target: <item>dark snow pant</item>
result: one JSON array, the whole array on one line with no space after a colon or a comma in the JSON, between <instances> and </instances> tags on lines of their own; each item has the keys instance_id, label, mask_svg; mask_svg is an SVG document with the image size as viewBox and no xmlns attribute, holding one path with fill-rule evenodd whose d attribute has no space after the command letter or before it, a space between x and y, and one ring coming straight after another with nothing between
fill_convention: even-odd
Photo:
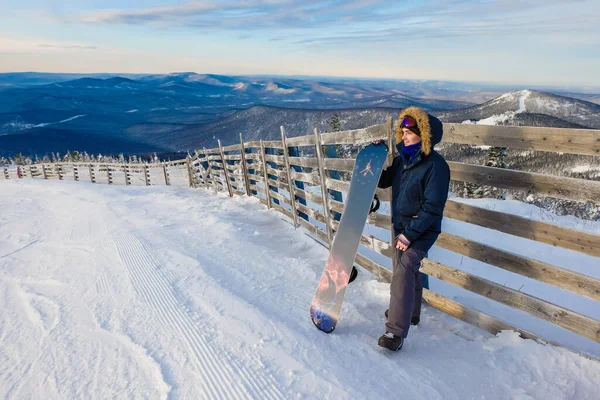
<instances>
[{"instance_id":1,"label":"dark snow pant","mask_svg":"<svg viewBox=\"0 0 600 400\"><path fill-rule=\"evenodd\" d=\"M386 331L405 338L408 336L412 316L420 316L422 299L422 293L423 287L419 271L422 259L426 256L426 253L417 249L409 248L405 251L396 249L396 261L394 262L392 280L390 287L390 293L391 295L389 308L388 321L386 324Z\"/></svg>"}]
</instances>

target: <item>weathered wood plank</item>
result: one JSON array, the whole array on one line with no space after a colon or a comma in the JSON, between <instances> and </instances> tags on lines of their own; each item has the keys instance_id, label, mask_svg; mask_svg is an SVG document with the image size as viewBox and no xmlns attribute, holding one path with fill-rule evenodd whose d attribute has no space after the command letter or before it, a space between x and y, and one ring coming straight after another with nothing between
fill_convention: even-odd
<instances>
[{"instance_id":1,"label":"weathered wood plank","mask_svg":"<svg viewBox=\"0 0 600 400\"><path fill-rule=\"evenodd\" d=\"M312 135L309 135L305 136L301 136L289 138L288 137L287 142L288 146L294 147L297 146L314 146L316 142L314 136Z\"/></svg>"},{"instance_id":2,"label":"weathered wood plank","mask_svg":"<svg viewBox=\"0 0 600 400\"><path fill-rule=\"evenodd\" d=\"M448 200L445 207L444 216L450 218L496 230L509 234L560 247L584 253L596 257L600 257L600 236L567 228L528 219L521 217L459 203L453 200Z\"/></svg>"},{"instance_id":3,"label":"weathered wood plank","mask_svg":"<svg viewBox=\"0 0 600 400\"><path fill-rule=\"evenodd\" d=\"M280 181L276 181L272 179L269 179L268 181L270 186L276 187L283 190L288 191L289 187L288 187L287 183Z\"/></svg>"},{"instance_id":4,"label":"weathered wood plank","mask_svg":"<svg viewBox=\"0 0 600 400\"><path fill-rule=\"evenodd\" d=\"M247 196L251 196L252 194L249 187L248 168L248 164L246 158L246 153L242 133L239 134L240 138L241 153L242 161L242 165L244 177L244 181L246 186L246 192Z\"/></svg>"},{"instance_id":5,"label":"weathered wood plank","mask_svg":"<svg viewBox=\"0 0 600 400\"><path fill-rule=\"evenodd\" d=\"M314 193L303 190L298 188L294 188L294 193L295 195L304 199L311 202L322 205L323 203L322 196L319 195Z\"/></svg>"},{"instance_id":6,"label":"weathered wood plank","mask_svg":"<svg viewBox=\"0 0 600 400\"><path fill-rule=\"evenodd\" d=\"M542 262L518 255L486 245L443 232L442 232L434 245L512 272L585 296L600 302L600 280L589 277Z\"/></svg>"},{"instance_id":7,"label":"weathered wood plank","mask_svg":"<svg viewBox=\"0 0 600 400\"><path fill-rule=\"evenodd\" d=\"M326 158L325 161L325 168L328 170L343 171L352 172L354 168L355 163L355 159L331 158Z\"/></svg>"},{"instance_id":8,"label":"weathered wood plank","mask_svg":"<svg viewBox=\"0 0 600 400\"><path fill-rule=\"evenodd\" d=\"M466 307L448 298L444 297L424 288L423 293L423 299L432 307L440 311L470 324L478 327L494 335L504 330L512 330L518 332L522 338L527 339L540 340L537 336L532 333L496 319L483 313Z\"/></svg>"},{"instance_id":9,"label":"weathered wood plank","mask_svg":"<svg viewBox=\"0 0 600 400\"><path fill-rule=\"evenodd\" d=\"M238 151L242 148L240 144L232 144L234 145L223 146L223 151Z\"/></svg>"},{"instance_id":10,"label":"weathered wood plank","mask_svg":"<svg viewBox=\"0 0 600 400\"><path fill-rule=\"evenodd\" d=\"M246 142L245 141L244 146L246 149L251 148L255 148L260 149L261 146L260 141L249 141L251 142Z\"/></svg>"},{"instance_id":11,"label":"weathered wood plank","mask_svg":"<svg viewBox=\"0 0 600 400\"><path fill-rule=\"evenodd\" d=\"M321 213L315 210L297 202L296 203L296 209L302 212L316 220L322 223L325 223L326 219L324 215Z\"/></svg>"},{"instance_id":12,"label":"weathered wood plank","mask_svg":"<svg viewBox=\"0 0 600 400\"><path fill-rule=\"evenodd\" d=\"M324 231L313 225L307 221L301 218L298 221L301 227L302 226L303 227L311 233L315 234L318 238L322 240L323 242L322 244L326 247L328 247L327 242L327 235Z\"/></svg>"},{"instance_id":13,"label":"weathered wood plank","mask_svg":"<svg viewBox=\"0 0 600 400\"><path fill-rule=\"evenodd\" d=\"M296 203L294 195L294 189L295 185L291 178L290 171L291 169L289 161L289 149L287 143L284 127L280 125L280 130L283 147L283 155L286 175L287 185L287 190L290 196L290 204L292 209L291 212L294 225L294 228L297 228L298 224L298 215L296 207Z\"/></svg>"},{"instance_id":14,"label":"weathered wood plank","mask_svg":"<svg viewBox=\"0 0 600 400\"><path fill-rule=\"evenodd\" d=\"M321 181L318 173L315 172L311 173L305 173L293 171L290 171L290 175L292 180L295 180L305 182L314 185L320 185Z\"/></svg>"},{"instance_id":15,"label":"weathered wood plank","mask_svg":"<svg viewBox=\"0 0 600 400\"><path fill-rule=\"evenodd\" d=\"M281 206L277 204L273 204L273 208L279 212L285 215L289 218L293 220L293 214L288 210Z\"/></svg>"},{"instance_id":16,"label":"weathered wood plank","mask_svg":"<svg viewBox=\"0 0 600 400\"><path fill-rule=\"evenodd\" d=\"M282 149L283 147L283 146L282 142L278 141L264 141L263 139L262 144L263 144L265 148L271 148Z\"/></svg>"},{"instance_id":17,"label":"weathered wood plank","mask_svg":"<svg viewBox=\"0 0 600 400\"><path fill-rule=\"evenodd\" d=\"M600 202L600 181L563 177L518 171L453 162L448 162L451 172L451 179L483 185L489 185L495 187L545 195L556 198L583 201L593 201Z\"/></svg>"},{"instance_id":18,"label":"weathered wood plank","mask_svg":"<svg viewBox=\"0 0 600 400\"><path fill-rule=\"evenodd\" d=\"M325 224L327 229L328 241L331 247L333 239L333 235L330 218L329 211L329 194L327 190L326 180L327 178L325 174L324 162L323 145L322 141L321 136L316 128L314 130L316 155L317 155L319 178L320 178L321 192L323 199L323 209L325 220Z\"/></svg>"},{"instance_id":19,"label":"weathered wood plank","mask_svg":"<svg viewBox=\"0 0 600 400\"><path fill-rule=\"evenodd\" d=\"M348 193L350 186L350 182L329 178L326 179L327 188L331 190L335 190L344 192ZM380 201L390 201L391 195L389 190L385 189L377 188L376 193L380 199Z\"/></svg>"},{"instance_id":20,"label":"weathered wood plank","mask_svg":"<svg viewBox=\"0 0 600 400\"><path fill-rule=\"evenodd\" d=\"M422 264L421 271L444 281L512 307L523 311L587 338L600 343L600 322L586 316L540 299L459 270L451 268L425 258Z\"/></svg>"},{"instance_id":21,"label":"weathered wood plank","mask_svg":"<svg viewBox=\"0 0 600 400\"><path fill-rule=\"evenodd\" d=\"M391 271L390 271L378 263L358 253L357 252L355 259L355 263L368 271L372 273L379 278L387 281L391 281Z\"/></svg>"},{"instance_id":22,"label":"weathered wood plank","mask_svg":"<svg viewBox=\"0 0 600 400\"><path fill-rule=\"evenodd\" d=\"M270 197L275 198L282 202L284 202L287 204L291 205L291 203L289 199L283 195L277 192L272 191L274 190L269 190L269 193Z\"/></svg>"},{"instance_id":23,"label":"weathered wood plank","mask_svg":"<svg viewBox=\"0 0 600 400\"><path fill-rule=\"evenodd\" d=\"M318 160L314 157L289 157L290 163L291 165L303 167L314 168L318 168Z\"/></svg>"},{"instance_id":24,"label":"weathered wood plank","mask_svg":"<svg viewBox=\"0 0 600 400\"><path fill-rule=\"evenodd\" d=\"M245 156L245 158L251 160L260 161L261 159L261 157L259 153L247 153ZM250 163L249 165L251 165Z\"/></svg>"},{"instance_id":25,"label":"weathered wood plank","mask_svg":"<svg viewBox=\"0 0 600 400\"><path fill-rule=\"evenodd\" d=\"M279 179L285 182L287 182L287 175L288 175L286 171L282 171L277 169L273 169L273 168L267 165L267 173L270 175L276 176Z\"/></svg>"},{"instance_id":26,"label":"weathered wood plank","mask_svg":"<svg viewBox=\"0 0 600 400\"><path fill-rule=\"evenodd\" d=\"M386 128L386 124L380 124L361 129L327 133L322 134L321 137L322 144L358 144L369 143L376 139L387 139L388 137Z\"/></svg>"},{"instance_id":27,"label":"weathered wood plank","mask_svg":"<svg viewBox=\"0 0 600 400\"><path fill-rule=\"evenodd\" d=\"M284 156L274 155L266 154L265 157L266 161L274 162L282 166L285 165L285 160Z\"/></svg>"},{"instance_id":28,"label":"weathered wood plank","mask_svg":"<svg viewBox=\"0 0 600 400\"><path fill-rule=\"evenodd\" d=\"M600 130L554 128L538 127L520 127L479 125L448 123L444 125L443 142L459 143L473 145L485 145L512 148L587 155L600 155Z\"/></svg>"},{"instance_id":29,"label":"weathered wood plank","mask_svg":"<svg viewBox=\"0 0 600 400\"><path fill-rule=\"evenodd\" d=\"M233 155L224 155L223 159L230 161L241 161L242 159L242 155L240 154L237 154Z\"/></svg>"},{"instance_id":30,"label":"weathered wood plank","mask_svg":"<svg viewBox=\"0 0 600 400\"><path fill-rule=\"evenodd\" d=\"M267 171L268 167L265 160L265 148L264 143L261 139L260 143L260 147L261 163L264 167L263 168L264 184L266 189L265 194L266 195L267 207L270 209L272 205L271 199L269 194L268 185L268 176Z\"/></svg>"}]
</instances>

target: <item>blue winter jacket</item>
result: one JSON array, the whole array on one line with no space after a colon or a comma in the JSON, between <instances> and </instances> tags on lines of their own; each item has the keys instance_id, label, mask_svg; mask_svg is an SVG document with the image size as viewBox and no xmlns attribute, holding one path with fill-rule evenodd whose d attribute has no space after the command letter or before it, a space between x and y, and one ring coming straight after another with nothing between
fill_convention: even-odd
<instances>
[{"instance_id":1,"label":"blue winter jacket","mask_svg":"<svg viewBox=\"0 0 600 400\"><path fill-rule=\"evenodd\" d=\"M406 115L414 118L421 133L422 148L409 160L398 144L399 155L393 160L393 164L383 171L378 186L383 189L392 186L392 216L395 235L403 234L411 243L410 247L426 252L432 247L441 231L443 212L448 195L450 176L449 166L441 155L432 148L441 141L443 133L443 126L440 120L428 114L422 109L415 107L410 107L400 112L400 122ZM402 130L398 127L396 131L396 143L402 143Z\"/></svg>"}]
</instances>

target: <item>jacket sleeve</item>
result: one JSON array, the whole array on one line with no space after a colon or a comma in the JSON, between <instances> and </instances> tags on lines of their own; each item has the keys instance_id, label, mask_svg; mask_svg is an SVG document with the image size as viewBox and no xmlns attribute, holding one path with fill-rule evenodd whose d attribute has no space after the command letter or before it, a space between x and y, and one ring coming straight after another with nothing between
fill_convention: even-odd
<instances>
[{"instance_id":1,"label":"jacket sleeve","mask_svg":"<svg viewBox=\"0 0 600 400\"><path fill-rule=\"evenodd\" d=\"M448 195L450 176L448 164L444 161L433 166L427 180L424 193L425 200L420 210L417 214L416 218L411 219L410 224L405 228L404 235L409 241L413 242L435 222L443 218L443 212Z\"/></svg>"},{"instance_id":2,"label":"jacket sleeve","mask_svg":"<svg viewBox=\"0 0 600 400\"><path fill-rule=\"evenodd\" d=\"M392 164L382 171L381 176L378 183L378 187L384 189L392 186L396 173L399 164L401 160L399 158L401 157L397 157L393 160Z\"/></svg>"}]
</instances>

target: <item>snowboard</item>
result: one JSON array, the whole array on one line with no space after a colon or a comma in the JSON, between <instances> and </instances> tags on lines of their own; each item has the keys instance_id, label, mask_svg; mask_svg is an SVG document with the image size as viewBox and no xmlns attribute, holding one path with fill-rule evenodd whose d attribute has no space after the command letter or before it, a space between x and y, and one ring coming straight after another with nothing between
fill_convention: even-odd
<instances>
[{"instance_id":1,"label":"snowboard","mask_svg":"<svg viewBox=\"0 0 600 400\"><path fill-rule=\"evenodd\" d=\"M348 193L344 203L344 208L338 230L333 239L329 256L312 302L310 310L311 319L317 328L326 333L330 333L334 331L338 320L345 292L349 282L350 276L362 234L372 203L387 154L387 148L385 144L370 144L361 151L357 156Z\"/></svg>"}]
</instances>

